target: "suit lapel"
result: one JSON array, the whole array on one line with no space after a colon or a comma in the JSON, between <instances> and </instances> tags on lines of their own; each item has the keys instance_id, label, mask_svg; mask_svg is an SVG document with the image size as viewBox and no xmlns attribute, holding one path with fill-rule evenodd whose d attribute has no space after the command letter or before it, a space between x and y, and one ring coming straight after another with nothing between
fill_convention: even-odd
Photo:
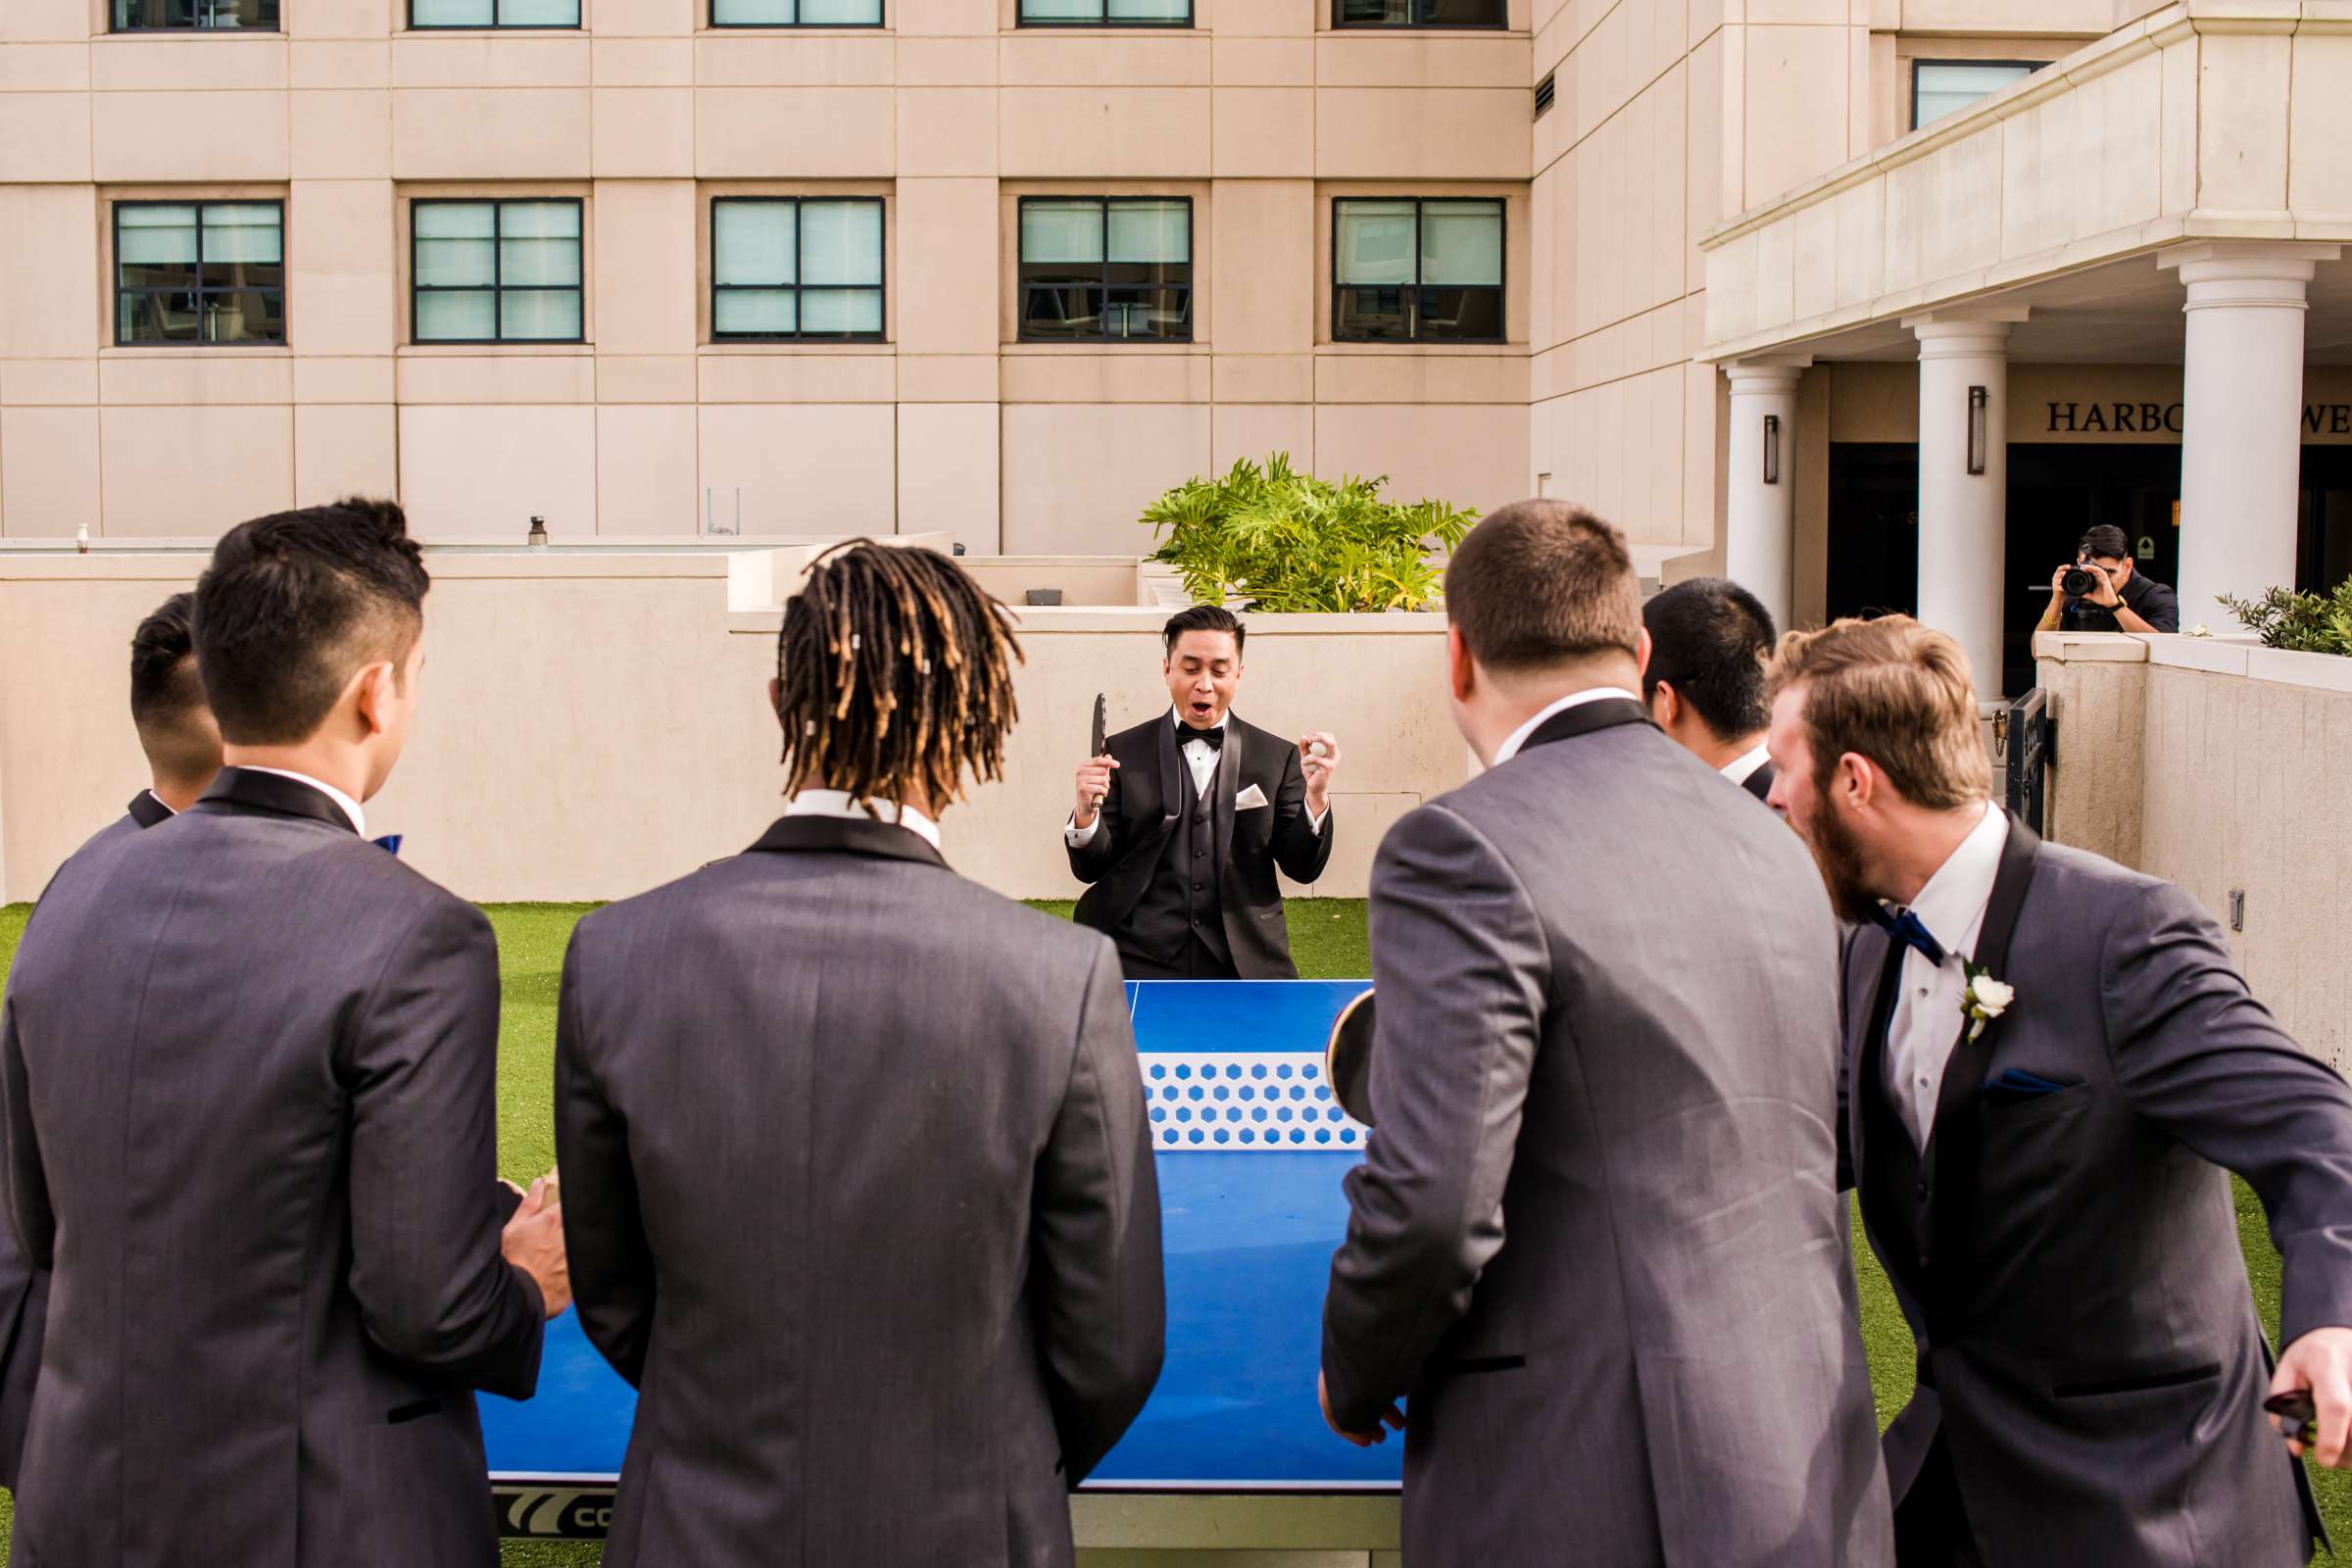
<instances>
[{"instance_id":1,"label":"suit lapel","mask_svg":"<svg viewBox=\"0 0 2352 1568\"><path fill-rule=\"evenodd\" d=\"M1651 723L1650 716L1640 703L1621 698L1600 698L1563 710L1540 725L1521 746L1520 755L1541 747L1603 729L1624 725Z\"/></svg>"},{"instance_id":2,"label":"suit lapel","mask_svg":"<svg viewBox=\"0 0 2352 1568\"><path fill-rule=\"evenodd\" d=\"M1900 1136L1900 1122L1893 1117L1885 1079L1885 1043L1898 989L1898 979L1904 947L1886 939L1876 979L1869 990L1862 1034L1853 1051L1853 1074L1848 1089L1850 1161L1867 1218L1880 1236L1903 1234L1888 1218L1876 1216L1878 1186L1872 1181L1868 1151L1874 1141L1871 1126L1883 1109L1891 1135Z\"/></svg>"},{"instance_id":3,"label":"suit lapel","mask_svg":"<svg viewBox=\"0 0 2352 1568\"><path fill-rule=\"evenodd\" d=\"M1971 1219L1977 1183L1985 1036L1968 1040L1970 1021L1964 1014L1953 1023L1957 1037L1941 1080L1927 1157L1933 1161L1935 1203L1931 1224L1936 1275L1955 1282L1967 1278ZM2038 839L2029 828L2012 817L1971 963L1999 979L2005 974L2010 943L2031 879ZM1941 1299L1948 1293L1936 1292L1937 1305L1950 1309Z\"/></svg>"},{"instance_id":4,"label":"suit lapel","mask_svg":"<svg viewBox=\"0 0 2352 1568\"><path fill-rule=\"evenodd\" d=\"M233 814L266 813L312 819L356 836L356 828L341 807L325 793L296 778L233 766L221 767L198 804Z\"/></svg>"},{"instance_id":5,"label":"suit lapel","mask_svg":"<svg viewBox=\"0 0 2352 1568\"><path fill-rule=\"evenodd\" d=\"M170 819L175 813L148 790L142 790L128 805L127 813L140 829L155 827Z\"/></svg>"},{"instance_id":6,"label":"suit lapel","mask_svg":"<svg viewBox=\"0 0 2352 1568\"><path fill-rule=\"evenodd\" d=\"M929 841L909 828L874 820L809 814L779 818L747 853L832 853L905 861L948 869L944 857Z\"/></svg>"},{"instance_id":7,"label":"suit lapel","mask_svg":"<svg viewBox=\"0 0 2352 1568\"><path fill-rule=\"evenodd\" d=\"M1159 767L1160 796L1159 805L1160 818L1156 838L1161 841L1174 827L1188 803L1191 775L1176 737L1177 720L1170 716L1161 720L1156 727Z\"/></svg>"},{"instance_id":8,"label":"suit lapel","mask_svg":"<svg viewBox=\"0 0 2352 1568\"><path fill-rule=\"evenodd\" d=\"M1250 734L1240 720L1229 715L1226 736L1220 751L1218 765L1212 781L1213 828L1212 850L1222 884L1223 874L1231 861L1230 850L1235 822L1237 797L1243 772L1243 754L1249 743Z\"/></svg>"}]
</instances>

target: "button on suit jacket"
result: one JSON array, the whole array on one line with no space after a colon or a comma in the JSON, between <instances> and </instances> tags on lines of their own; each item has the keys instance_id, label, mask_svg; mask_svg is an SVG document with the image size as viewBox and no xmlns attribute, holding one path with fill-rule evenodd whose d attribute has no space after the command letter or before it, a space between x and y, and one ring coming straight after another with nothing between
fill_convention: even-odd
<instances>
[{"instance_id":1,"label":"button on suit jacket","mask_svg":"<svg viewBox=\"0 0 2352 1568\"><path fill-rule=\"evenodd\" d=\"M58 874L24 936L0 1025L9 1207L30 1264L54 1271L47 1335L24 1462L13 1552L24 1568L165 1564L202 1558L242 1568L496 1563L496 1529L472 1389L527 1397L535 1384L544 1322L537 1289L500 1257L495 1192L496 946L482 915L360 838L326 796L297 781L229 768L192 810L162 826L91 846Z\"/></svg>"},{"instance_id":2,"label":"button on suit jacket","mask_svg":"<svg viewBox=\"0 0 2352 1568\"><path fill-rule=\"evenodd\" d=\"M1116 955L1100 935L1021 907L956 876L913 831L869 820L785 817L751 851L584 919L566 956L558 1029L557 1124L572 1282L588 1337L641 1395L607 1551L611 1568L908 1568L1069 1565L1073 1556L1066 1493L1115 1443L1145 1401L1161 1365L1163 1315L1158 1200L1140 1074Z\"/></svg>"}]
</instances>

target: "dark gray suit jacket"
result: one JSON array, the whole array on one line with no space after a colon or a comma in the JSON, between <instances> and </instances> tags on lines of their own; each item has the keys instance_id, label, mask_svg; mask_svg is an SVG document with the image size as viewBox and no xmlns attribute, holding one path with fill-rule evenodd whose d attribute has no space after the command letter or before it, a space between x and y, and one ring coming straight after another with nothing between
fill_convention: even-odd
<instances>
[{"instance_id":1,"label":"dark gray suit jacket","mask_svg":"<svg viewBox=\"0 0 2352 1568\"><path fill-rule=\"evenodd\" d=\"M1958 1044L1943 1078L1926 1158L1930 1212L1922 1257L1891 1243L1904 1226L1879 1174L1886 1123L1866 1113L1884 1095L1881 1061L1889 938L1874 925L1853 932L1844 961L1844 1039L1853 1082L1845 1133L1871 1237L1919 1342L1919 1392L1886 1434L1887 1469L1898 1500L1941 1429L1981 1555L2003 1568L2075 1568L2107 1563L2281 1568L2306 1562L2318 1524L2303 1475L2262 1414L2271 1362L2249 1293L2227 1170L2239 1171L2263 1199L2284 1264L2281 1339L2352 1320L2352 1090L2294 1045L2241 982L2220 929L2186 892L2081 851L2042 843L2013 821L1975 958L2017 996L1978 1041ZM2027 1097L1997 1087L2013 1068L2066 1088Z\"/></svg>"},{"instance_id":2,"label":"dark gray suit jacket","mask_svg":"<svg viewBox=\"0 0 2352 1568\"><path fill-rule=\"evenodd\" d=\"M1560 1561L1882 1568L1892 1558L1891 1530L1837 1178L1836 931L1816 868L1785 823L1737 801L1721 777L1649 725L1640 705L1610 698L1557 714L1519 756L1401 819L1383 842L1374 870L1371 939L1380 1003L1370 1090L1379 1124L1347 1187L1353 1210L1326 1301L1323 1364L1336 1418L1363 1431L1388 1401L1407 1394L1403 1557L1417 1568Z\"/></svg>"},{"instance_id":3,"label":"dark gray suit jacket","mask_svg":"<svg viewBox=\"0 0 2352 1568\"><path fill-rule=\"evenodd\" d=\"M50 1281L49 1272L30 1267L10 1226L0 1226L0 1486L16 1488L43 1347ZM149 791L143 790L131 800L124 814L97 832L76 856L172 818L172 810Z\"/></svg>"},{"instance_id":4,"label":"dark gray suit jacket","mask_svg":"<svg viewBox=\"0 0 2352 1568\"><path fill-rule=\"evenodd\" d=\"M1296 979L1276 870L1300 883L1317 880L1328 862L1337 829L1335 805L1316 833L1310 824L1303 768L1297 745L1231 715L1212 789L1222 923L1238 976L1245 979ZM1121 765L1113 771L1097 832L1085 846L1067 850L1073 875L1091 885L1077 906L1076 919L1126 944L1123 932L1154 874L1175 824L1179 790L1192 789L1190 768L1181 757L1172 716L1164 714L1109 738L1106 749ZM1237 813L1237 796L1255 783L1270 806Z\"/></svg>"},{"instance_id":5,"label":"dark gray suit jacket","mask_svg":"<svg viewBox=\"0 0 2352 1568\"><path fill-rule=\"evenodd\" d=\"M557 1126L572 1281L588 1336L641 1395L607 1551L611 1568L1068 1565L1073 1557L1066 1493L1114 1444L1143 1405L1162 1362L1163 1305L1157 1190L1139 1068L1116 956L1102 936L1018 906L952 873L926 841L895 824L808 816L783 818L749 852L582 920L564 965L557 1057Z\"/></svg>"},{"instance_id":6,"label":"dark gray suit jacket","mask_svg":"<svg viewBox=\"0 0 2352 1568\"><path fill-rule=\"evenodd\" d=\"M535 1385L543 1325L538 1291L501 1257L494 1202L497 975L494 940L482 915L358 837L326 796L294 780L225 768L197 807L162 827L93 845L58 874L24 935L0 1030L10 1209L31 1264L55 1273L13 1546L24 1568L207 1560L252 1567L496 1563L495 1524L472 1389L528 1396Z\"/></svg>"}]
</instances>

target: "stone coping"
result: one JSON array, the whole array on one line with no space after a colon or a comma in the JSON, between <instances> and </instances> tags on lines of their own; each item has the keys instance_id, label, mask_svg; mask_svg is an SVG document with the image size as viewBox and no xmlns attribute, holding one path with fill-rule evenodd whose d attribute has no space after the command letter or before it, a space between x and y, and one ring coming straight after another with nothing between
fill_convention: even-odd
<instances>
[{"instance_id":1,"label":"stone coping","mask_svg":"<svg viewBox=\"0 0 2352 1568\"><path fill-rule=\"evenodd\" d=\"M2241 634L2201 638L2181 634L2074 633L2037 631L2034 639L2034 658L2059 662L2133 662L2175 667L2281 685L2352 693L2352 657L2266 648L2255 638Z\"/></svg>"}]
</instances>

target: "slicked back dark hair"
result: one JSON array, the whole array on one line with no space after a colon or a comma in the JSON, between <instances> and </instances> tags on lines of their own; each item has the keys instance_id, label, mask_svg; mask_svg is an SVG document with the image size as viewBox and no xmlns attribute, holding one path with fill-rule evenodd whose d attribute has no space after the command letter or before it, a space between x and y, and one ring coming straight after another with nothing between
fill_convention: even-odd
<instances>
[{"instance_id":1,"label":"slicked back dark hair","mask_svg":"<svg viewBox=\"0 0 2352 1568\"><path fill-rule=\"evenodd\" d=\"M1445 609L1473 658L1490 670L1518 673L1544 671L1605 654L1638 657L1641 626L1638 579L1622 533L1585 509L1562 501L1538 499L1506 506L1478 523L1455 549L1445 578Z\"/></svg>"},{"instance_id":2,"label":"slicked back dark hair","mask_svg":"<svg viewBox=\"0 0 2352 1568\"><path fill-rule=\"evenodd\" d=\"M1241 658L1246 644L1247 628L1236 614L1219 605L1195 605L1173 615L1163 627L1163 645L1168 656L1172 658L1175 646L1185 633L1193 631L1222 632L1231 634L1235 641L1236 659Z\"/></svg>"},{"instance_id":3,"label":"slicked back dark hair","mask_svg":"<svg viewBox=\"0 0 2352 1568\"><path fill-rule=\"evenodd\" d=\"M1767 665L1778 637L1770 612L1749 591L1725 577L1691 579L1661 592L1643 605L1643 622L1652 639L1651 659L1642 678L1645 698L1662 682L1669 683L1717 740L1728 742L1755 734L1768 726L1770 715L1765 694Z\"/></svg>"},{"instance_id":4,"label":"slicked back dark hair","mask_svg":"<svg viewBox=\"0 0 2352 1568\"><path fill-rule=\"evenodd\" d=\"M2132 554L2130 540L2122 528L2113 524L2101 524L2093 526L2082 535L2078 545L2078 555L2110 560L2131 559Z\"/></svg>"},{"instance_id":5,"label":"slicked back dark hair","mask_svg":"<svg viewBox=\"0 0 2352 1568\"><path fill-rule=\"evenodd\" d=\"M133 722L142 730L171 724L206 701L195 660L192 633L194 594L183 592L171 596L139 624L131 641L130 707Z\"/></svg>"},{"instance_id":6,"label":"slicked back dark hair","mask_svg":"<svg viewBox=\"0 0 2352 1568\"><path fill-rule=\"evenodd\" d=\"M399 671L418 635L429 579L397 502L352 498L330 505L272 514L243 523L222 537L196 591L195 641L205 687L224 741L236 745L290 745L306 740L322 723L354 672L367 663L389 659Z\"/></svg>"},{"instance_id":7,"label":"slicked back dark hair","mask_svg":"<svg viewBox=\"0 0 2352 1568\"><path fill-rule=\"evenodd\" d=\"M786 610L778 644L776 707L783 733L788 795L809 787L843 789L861 802L923 800L934 811L964 797L966 775L983 782L1002 776L1005 738L1018 716L1010 666L1021 659L1010 612L947 557L928 550L881 545L859 538L820 554Z\"/></svg>"}]
</instances>

